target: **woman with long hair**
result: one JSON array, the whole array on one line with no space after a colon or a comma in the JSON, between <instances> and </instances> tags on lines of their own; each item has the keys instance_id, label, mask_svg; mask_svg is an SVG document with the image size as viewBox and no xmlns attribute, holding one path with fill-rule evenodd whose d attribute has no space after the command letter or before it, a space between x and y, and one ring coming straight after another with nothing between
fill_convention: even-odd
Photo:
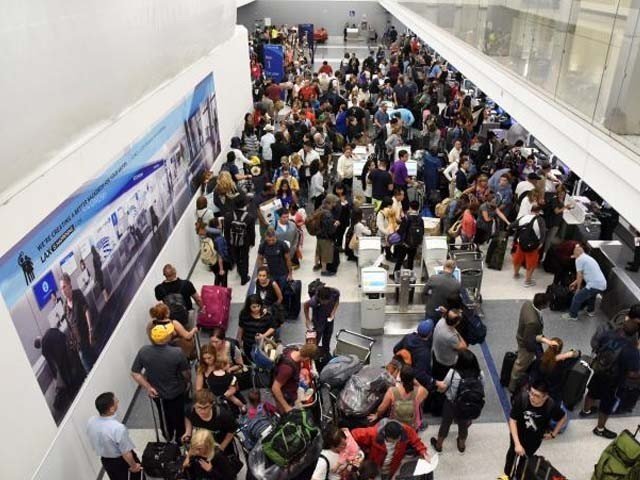
<instances>
[{"instance_id":1,"label":"woman with long hair","mask_svg":"<svg viewBox=\"0 0 640 480\"><path fill-rule=\"evenodd\" d=\"M218 176L216 181L216 185L213 191L213 201L218 210L218 211L215 215L222 218L227 212L233 211L234 200L238 193L236 185L231 175L228 171L221 171Z\"/></svg>"},{"instance_id":2,"label":"woman with long hair","mask_svg":"<svg viewBox=\"0 0 640 480\"><path fill-rule=\"evenodd\" d=\"M296 203L296 198L295 194L291 188L288 180L282 178L280 181L279 187L277 191L276 198L280 199L282 203L282 208L288 210L292 204Z\"/></svg>"},{"instance_id":3,"label":"woman with long hair","mask_svg":"<svg viewBox=\"0 0 640 480\"><path fill-rule=\"evenodd\" d=\"M215 396L228 402L230 407L234 408L241 412L246 412L246 407L240 398L236 394L238 393L237 380L235 376L227 371L229 367L227 359L222 356L217 358L215 348L211 345L203 345L201 351L200 361L197 368L196 385L196 390L206 388L212 392Z\"/></svg>"},{"instance_id":4,"label":"woman with long hair","mask_svg":"<svg viewBox=\"0 0 640 480\"><path fill-rule=\"evenodd\" d=\"M234 339L233 341L227 338L223 329L219 327L216 327L212 329L210 337L210 345L214 348L216 358L222 358L226 359L228 367L227 369L230 373L234 373L242 371L244 364L242 353Z\"/></svg>"},{"instance_id":5,"label":"woman with long hair","mask_svg":"<svg viewBox=\"0 0 640 480\"><path fill-rule=\"evenodd\" d=\"M439 429L437 438L431 437L430 443L438 453L442 451L443 443L448 435L451 424L455 421L458 426L457 448L460 453L464 452L466 448L465 444L468 434L468 429L471 424L471 419L462 418L456 410L454 403L458 394L459 389L463 379L479 379L482 381L483 377L476 357L469 349L459 352L458 360L455 366L449 370L443 381L445 385L445 401L443 406L441 423Z\"/></svg>"},{"instance_id":6,"label":"woman with long hair","mask_svg":"<svg viewBox=\"0 0 640 480\"><path fill-rule=\"evenodd\" d=\"M247 297L244 307L240 312L239 321L239 326L236 339L247 357L251 359L251 351L257 340L263 337L271 337L279 326L265 307L260 295L252 294Z\"/></svg>"},{"instance_id":7,"label":"woman with long hair","mask_svg":"<svg viewBox=\"0 0 640 480\"><path fill-rule=\"evenodd\" d=\"M195 480L235 480L237 476L225 455L217 449L216 443L211 432L205 429L202 429L195 432L191 439L190 446L183 464L183 468L188 474L188 478Z\"/></svg>"},{"instance_id":8,"label":"woman with long hair","mask_svg":"<svg viewBox=\"0 0 640 480\"><path fill-rule=\"evenodd\" d=\"M405 365L400 368L400 382L395 386L388 389L381 403L377 409L376 413L369 416L369 421L376 421L388 412L389 418L394 419L407 424L416 430L422 429L422 404L428 395L427 390L416 381L414 372L411 366Z\"/></svg>"},{"instance_id":9,"label":"woman with long hair","mask_svg":"<svg viewBox=\"0 0 640 480\"><path fill-rule=\"evenodd\" d=\"M581 355L580 351L572 349L566 352L562 352L564 345L563 340L557 337L553 337L550 341L546 349L542 354L540 358L536 359L532 365L529 372L529 380L531 383L536 380L541 379L545 380L549 388L549 395L553 400L559 404L562 402L562 389L566 371L571 362L566 362L566 360L577 358Z\"/></svg>"}]
</instances>

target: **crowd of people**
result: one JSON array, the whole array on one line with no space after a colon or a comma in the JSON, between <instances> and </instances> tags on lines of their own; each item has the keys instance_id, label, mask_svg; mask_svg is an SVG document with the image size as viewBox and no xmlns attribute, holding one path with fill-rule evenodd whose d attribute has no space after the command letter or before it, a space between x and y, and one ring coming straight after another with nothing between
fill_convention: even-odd
<instances>
[{"instance_id":1,"label":"crowd of people","mask_svg":"<svg viewBox=\"0 0 640 480\"><path fill-rule=\"evenodd\" d=\"M562 214L569 208L562 173L525 151L521 138L510 144L483 127L499 107L461 88L463 78L415 37L396 34L362 60L348 52L335 70L324 60L316 72L305 48L287 28L269 28L251 37L251 71L255 109L246 115L241 135L235 138L218 173L206 172L195 214L195 232L201 240L201 259L213 273L215 285L226 287L230 271L236 270L242 285L250 283L249 250L257 246L257 277L240 313L235 337L223 328L214 328L207 343L196 349L195 311L204 305L192 282L180 278L172 264L163 268L165 280L156 287L147 330L150 342L139 350L131 368L132 377L157 406L164 439L186 447L182 467L193 478L234 479L243 461L234 440L242 423L259 415L286 415L308 402L311 381L328 356L340 303L340 291L321 282L301 305L308 332L301 346L284 349L267 386L273 403L248 379L257 346L277 339L295 296L294 276L304 259L303 244L316 236L313 269L325 277L335 276L342 259L357 261L359 239L376 234L393 272L412 267L424 233L423 216L439 215L443 232L452 240L477 247L495 241L499 232L514 233L513 266L516 279L525 268L524 286L532 286L537 265L563 239ZM484 376L462 330L466 309L452 259L427 284L426 319L399 341L386 369L397 382L386 391L364 425L348 429L332 425L323 432L323 451L306 478L318 480L393 478L408 451L428 460L432 455L418 434L428 426L423 411L443 418L429 444L434 452L443 452L452 423L458 424L457 451L464 452L472 423L484 405ZM562 338L544 338L542 312L550 303L549 295L538 294L521 309L517 333L517 356L508 387L513 396L509 422L510 442L502 478L510 478L516 456L533 455L544 439L552 440L564 430L568 417L562 406L562 380L570 363L581 357L579 350L564 351ZM604 367L592 378L580 416L594 414L593 400L600 400L595 435L613 437L605 422L616 406L616 392L639 377L637 341L640 307L634 306L619 329L599 333L594 350L601 358L614 351L615 371ZM89 436L110 479L140 478L141 465L125 427L114 418L119 402L112 392L96 398L97 416L88 423ZM606 281L596 261L577 242L571 252L576 266L567 286L575 292L566 319L575 320L583 307L591 315L597 295L606 289ZM288 43L284 78L279 83L265 77L260 61L265 43ZM374 153L366 159L361 177L354 173L356 147L372 144ZM420 176L409 176L410 151L425 150ZM374 216L365 218L364 205L373 204Z\"/></svg>"}]
</instances>

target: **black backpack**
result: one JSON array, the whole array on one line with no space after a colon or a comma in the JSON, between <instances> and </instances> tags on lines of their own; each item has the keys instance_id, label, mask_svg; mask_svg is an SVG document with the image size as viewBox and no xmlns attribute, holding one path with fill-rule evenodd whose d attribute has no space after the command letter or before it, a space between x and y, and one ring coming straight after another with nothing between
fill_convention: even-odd
<instances>
[{"instance_id":1,"label":"black backpack","mask_svg":"<svg viewBox=\"0 0 640 480\"><path fill-rule=\"evenodd\" d=\"M247 227L246 220L248 213L244 211L240 217L238 217L237 212L233 212L233 219L230 225L230 242L231 246L238 247L242 247L246 245Z\"/></svg>"},{"instance_id":2,"label":"black backpack","mask_svg":"<svg viewBox=\"0 0 640 480\"><path fill-rule=\"evenodd\" d=\"M485 404L485 398L484 387L480 378L473 376L463 376L458 372L461 376L456 396L453 403L456 412L459 418L471 420L476 419L480 416L482 410Z\"/></svg>"},{"instance_id":3,"label":"black backpack","mask_svg":"<svg viewBox=\"0 0 640 480\"><path fill-rule=\"evenodd\" d=\"M521 250L524 252L531 252L537 250L540 246L541 240L536 234L534 228L534 224L539 221L539 217L535 216L531 221L524 225L519 227L517 233L517 240Z\"/></svg>"},{"instance_id":4,"label":"black backpack","mask_svg":"<svg viewBox=\"0 0 640 480\"><path fill-rule=\"evenodd\" d=\"M609 338L597 348L595 357L592 362L591 366L594 371L594 374L600 377L611 379L613 381L618 378L621 372L620 371L619 358L622 352L624 345L621 339L613 338Z\"/></svg>"},{"instance_id":5,"label":"black backpack","mask_svg":"<svg viewBox=\"0 0 640 480\"><path fill-rule=\"evenodd\" d=\"M186 303L183 295L179 292L177 293L170 293L164 296L162 300L169 308L170 312L170 319L178 321L185 326L188 322L188 311Z\"/></svg>"},{"instance_id":6,"label":"black backpack","mask_svg":"<svg viewBox=\"0 0 640 480\"><path fill-rule=\"evenodd\" d=\"M408 223L406 233L405 242L409 247L414 248L419 247L422 243L424 236L424 223L422 219L419 215L409 215L407 221Z\"/></svg>"}]
</instances>

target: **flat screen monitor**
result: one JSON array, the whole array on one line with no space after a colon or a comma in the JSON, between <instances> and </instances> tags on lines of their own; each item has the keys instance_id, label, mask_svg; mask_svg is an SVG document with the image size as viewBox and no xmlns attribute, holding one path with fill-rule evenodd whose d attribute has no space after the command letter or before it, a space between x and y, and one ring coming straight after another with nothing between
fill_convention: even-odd
<instances>
[{"instance_id":1,"label":"flat screen monitor","mask_svg":"<svg viewBox=\"0 0 640 480\"><path fill-rule=\"evenodd\" d=\"M49 271L36 283L33 285L32 289L40 310L42 310L47 303L50 299L52 294L53 293L57 292L57 285L52 271Z\"/></svg>"},{"instance_id":2,"label":"flat screen monitor","mask_svg":"<svg viewBox=\"0 0 640 480\"><path fill-rule=\"evenodd\" d=\"M376 268L374 269L362 269L361 274L361 284L363 293L385 293L387 282L387 270Z\"/></svg>"},{"instance_id":3,"label":"flat screen monitor","mask_svg":"<svg viewBox=\"0 0 640 480\"><path fill-rule=\"evenodd\" d=\"M418 172L418 167L417 162L413 160L409 160L406 164L408 175L411 176L416 177Z\"/></svg>"},{"instance_id":4,"label":"flat screen monitor","mask_svg":"<svg viewBox=\"0 0 640 480\"><path fill-rule=\"evenodd\" d=\"M453 273L454 278L456 278L460 283L461 281L461 272L460 268L456 268ZM444 267L442 266L435 266L434 269L435 274L439 274L443 272Z\"/></svg>"},{"instance_id":5,"label":"flat screen monitor","mask_svg":"<svg viewBox=\"0 0 640 480\"><path fill-rule=\"evenodd\" d=\"M353 170L354 176L358 177L362 176L364 167L366 160L355 160L353 166Z\"/></svg>"}]
</instances>

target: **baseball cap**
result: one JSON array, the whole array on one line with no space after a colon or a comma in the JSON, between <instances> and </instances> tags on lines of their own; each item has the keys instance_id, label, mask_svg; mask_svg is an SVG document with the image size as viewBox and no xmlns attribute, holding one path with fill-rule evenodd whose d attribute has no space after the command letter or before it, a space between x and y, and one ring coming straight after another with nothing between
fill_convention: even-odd
<instances>
[{"instance_id":1,"label":"baseball cap","mask_svg":"<svg viewBox=\"0 0 640 480\"><path fill-rule=\"evenodd\" d=\"M417 331L418 335L422 337L426 337L430 335L432 332L434 327L433 320L429 319L425 319L418 324Z\"/></svg>"},{"instance_id":2,"label":"baseball cap","mask_svg":"<svg viewBox=\"0 0 640 480\"><path fill-rule=\"evenodd\" d=\"M169 323L157 325L152 328L150 334L150 338L153 343L157 344L161 344L165 343L174 335L175 329L172 323L168 322Z\"/></svg>"}]
</instances>

